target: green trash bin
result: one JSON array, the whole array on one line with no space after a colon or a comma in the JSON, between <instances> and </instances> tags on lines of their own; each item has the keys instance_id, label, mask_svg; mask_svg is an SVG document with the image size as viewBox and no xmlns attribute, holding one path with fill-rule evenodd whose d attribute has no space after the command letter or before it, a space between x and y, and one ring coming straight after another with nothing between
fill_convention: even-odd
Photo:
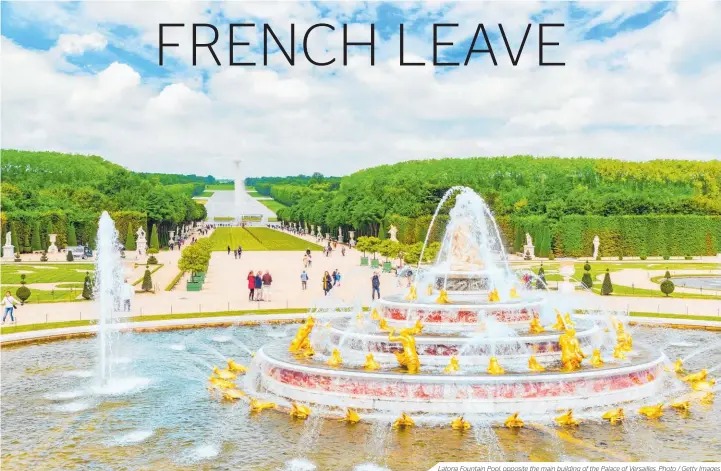
<instances>
[{"instance_id":1,"label":"green trash bin","mask_svg":"<svg viewBox=\"0 0 721 471\"><path fill-rule=\"evenodd\" d=\"M200 291L202 287L202 283L200 282L188 281L186 284L186 290L189 291Z\"/></svg>"},{"instance_id":2,"label":"green trash bin","mask_svg":"<svg viewBox=\"0 0 721 471\"><path fill-rule=\"evenodd\" d=\"M369 258L365 256L363 257L361 257L360 264L362 266L368 266L369 264Z\"/></svg>"},{"instance_id":3,"label":"green trash bin","mask_svg":"<svg viewBox=\"0 0 721 471\"><path fill-rule=\"evenodd\" d=\"M384 262L383 265L383 272L386 273L390 273L392 270L392 263L390 262Z\"/></svg>"}]
</instances>

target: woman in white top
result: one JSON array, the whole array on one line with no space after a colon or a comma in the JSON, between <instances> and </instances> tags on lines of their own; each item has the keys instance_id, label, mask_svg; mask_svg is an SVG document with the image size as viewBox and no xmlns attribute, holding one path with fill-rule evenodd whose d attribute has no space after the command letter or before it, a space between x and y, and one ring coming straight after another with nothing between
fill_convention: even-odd
<instances>
[{"instance_id":1,"label":"woman in white top","mask_svg":"<svg viewBox=\"0 0 721 471\"><path fill-rule=\"evenodd\" d=\"M9 314L11 319L11 323L15 321L13 314L14 310L17 306L18 301L12 296L10 291L7 291L5 296L2 300L2 304L4 308L4 313L2 321L4 325L7 315Z\"/></svg>"}]
</instances>

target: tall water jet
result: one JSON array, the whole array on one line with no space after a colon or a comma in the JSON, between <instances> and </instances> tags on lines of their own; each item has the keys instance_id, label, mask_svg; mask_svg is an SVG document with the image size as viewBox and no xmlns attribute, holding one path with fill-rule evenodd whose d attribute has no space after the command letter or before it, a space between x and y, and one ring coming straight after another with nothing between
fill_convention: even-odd
<instances>
[{"instance_id":1,"label":"tall water jet","mask_svg":"<svg viewBox=\"0 0 721 471\"><path fill-rule=\"evenodd\" d=\"M112 364L111 360L112 346L112 325L116 319L116 314L120 308L123 277L118 234L113 220L105 210L99 220L96 244L96 256L94 298L98 307L98 336L99 350L98 363L100 380L104 385L112 376Z\"/></svg>"}]
</instances>

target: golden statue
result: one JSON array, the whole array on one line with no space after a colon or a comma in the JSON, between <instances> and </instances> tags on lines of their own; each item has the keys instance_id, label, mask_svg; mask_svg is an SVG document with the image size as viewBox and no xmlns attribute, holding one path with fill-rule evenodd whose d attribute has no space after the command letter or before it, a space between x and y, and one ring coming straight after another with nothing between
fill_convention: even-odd
<instances>
[{"instance_id":1,"label":"golden statue","mask_svg":"<svg viewBox=\"0 0 721 471\"><path fill-rule=\"evenodd\" d=\"M575 336L575 329L569 328L564 333L559 336L559 344L561 348L561 363L562 361L564 371L573 371L579 369L581 366L582 361L586 356L581 349L579 341Z\"/></svg>"},{"instance_id":2,"label":"golden statue","mask_svg":"<svg viewBox=\"0 0 721 471\"><path fill-rule=\"evenodd\" d=\"M306 358L310 358L314 356L315 355L315 351L312 346L309 343L304 349L302 352L302 356Z\"/></svg>"},{"instance_id":3,"label":"golden statue","mask_svg":"<svg viewBox=\"0 0 721 471\"><path fill-rule=\"evenodd\" d=\"M371 319L374 320L379 320L381 319L377 309L375 308L374 307L371 313Z\"/></svg>"},{"instance_id":4,"label":"golden statue","mask_svg":"<svg viewBox=\"0 0 721 471\"><path fill-rule=\"evenodd\" d=\"M426 291L429 296L433 294L433 285L430 283L429 283Z\"/></svg>"},{"instance_id":5,"label":"golden statue","mask_svg":"<svg viewBox=\"0 0 721 471\"><path fill-rule=\"evenodd\" d=\"M293 402L290 409L289 414L291 417L304 420L307 419L311 412L309 407L303 405L299 405L295 402Z\"/></svg>"},{"instance_id":6,"label":"golden statue","mask_svg":"<svg viewBox=\"0 0 721 471\"><path fill-rule=\"evenodd\" d=\"M530 371L537 372L541 372L545 371L545 367L540 364L535 357L536 356L531 355L529 358L528 363L528 367Z\"/></svg>"},{"instance_id":7,"label":"golden statue","mask_svg":"<svg viewBox=\"0 0 721 471\"><path fill-rule=\"evenodd\" d=\"M293 353L297 353L301 352L307 348L310 344L310 340L309 336L315 324L315 320L312 316L308 316L305 322L298 330L294 338L291 342L289 347L289 351Z\"/></svg>"},{"instance_id":8,"label":"golden statue","mask_svg":"<svg viewBox=\"0 0 721 471\"><path fill-rule=\"evenodd\" d=\"M511 299L519 299L520 297L520 296L517 292L516 288L514 287L513 286L510 290L510 291L509 295Z\"/></svg>"},{"instance_id":9,"label":"golden statue","mask_svg":"<svg viewBox=\"0 0 721 471\"><path fill-rule=\"evenodd\" d=\"M228 358L227 360L228 366L228 370L232 372L240 373L242 374L247 372L247 368L246 367L235 362L232 359Z\"/></svg>"},{"instance_id":10,"label":"golden statue","mask_svg":"<svg viewBox=\"0 0 721 471\"><path fill-rule=\"evenodd\" d=\"M573 413L571 408L565 413L553 419L561 426L578 426L580 422L579 420L572 416Z\"/></svg>"},{"instance_id":11,"label":"golden statue","mask_svg":"<svg viewBox=\"0 0 721 471\"><path fill-rule=\"evenodd\" d=\"M566 313L564 317L563 317L565 325L568 327L575 327L576 323L571 320L570 315L569 313Z\"/></svg>"},{"instance_id":12,"label":"golden statue","mask_svg":"<svg viewBox=\"0 0 721 471\"><path fill-rule=\"evenodd\" d=\"M700 399L700 403L709 405L713 403L714 399L714 392L708 392Z\"/></svg>"},{"instance_id":13,"label":"golden statue","mask_svg":"<svg viewBox=\"0 0 721 471\"><path fill-rule=\"evenodd\" d=\"M681 374L685 373L685 371L683 367L683 364L681 359L677 359L672 366L672 371L677 374Z\"/></svg>"},{"instance_id":14,"label":"golden statue","mask_svg":"<svg viewBox=\"0 0 721 471\"><path fill-rule=\"evenodd\" d=\"M617 345L621 347L624 352L631 352L633 343L631 335L625 331L623 323L619 322L616 325L616 333Z\"/></svg>"},{"instance_id":15,"label":"golden statue","mask_svg":"<svg viewBox=\"0 0 721 471\"><path fill-rule=\"evenodd\" d=\"M447 373L457 372L460 371L460 367L459 362L456 356L454 355L455 356L451 356L448 366L445 367L444 372Z\"/></svg>"},{"instance_id":16,"label":"golden statue","mask_svg":"<svg viewBox=\"0 0 721 471\"><path fill-rule=\"evenodd\" d=\"M661 417L663 414L663 405L664 404L660 403L654 406L647 406L641 407L638 411L640 415L643 415L650 419L655 419Z\"/></svg>"},{"instance_id":17,"label":"golden statue","mask_svg":"<svg viewBox=\"0 0 721 471\"><path fill-rule=\"evenodd\" d=\"M407 300L411 301L413 300L417 300L416 284L412 284L410 287L408 294L406 295L404 299Z\"/></svg>"},{"instance_id":18,"label":"golden statue","mask_svg":"<svg viewBox=\"0 0 721 471\"><path fill-rule=\"evenodd\" d=\"M491 302L498 302L500 301L500 297L497 289L494 288L494 289L489 292L488 297L488 301Z\"/></svg>"},{"instance_id":19,"label":"golden statue","mask_svg":"<svg viewBox=\"0 0 721 471\"><path fill-rule=\"evenodd\" d=\"M686 412L690 411L690 401L686 400L682 400L680 399L671 403L670 406L671 407L679 411Z\"/></svg>"},{"instance_id":20,"label":"golden statue","mask_svg":"<svg viewBox=\"0 0 721 471\"><path fill-rule=\"evenodd\" d=\"M252 398L250 400L250 412L260 412L266 409L272 409L276 407L276 403L262 401L258 399Z\"/></svg>"},{"instance_id":21,"label":"golden statue","mask_svg":"<svg viewBox=\"0 0 721 471\"><path fill-rule=\"evenodd\" d=\"M209 382L214 386L221 389L229 389L236 388L236 387L235 383L231 382L232 381L222 379L217 377L212 376L209 378Z\"/></svg>"},{"instance_id":22,"label":"golden statue","mask_svg":"<svg viewBox=\"0 0 721 471\"><path fill-rule=\"evenodd\" d=\"M220 370L217 366L213 368L213 372L219 379L226 380L234 380L237 376L231 372L227 370Z\"/></svg>"},{"instance_id":23,"label":"golden statue","mask_svg":"<svg viewBox=\"0 0 721 471\"><path fill-rule=\"evenodd\" d=\"M331 356L327 362L328 365L334 367L338 367L342 365L342 358L339 350L338 349L334 349Z\"/></svg>"},{"instance_id":24,"label":"golden statue","mask_svg":"<svg viewBox=\"0 0 721 471\"><path fill-rule=\"evenodd\" d=\"M449 259L452 270L473 270L483 268L483 262L478 256L480 246L472 236L472 230L471 221L459 221L456 225L451 236L450 251Z\"/></svg>"},{"instance_id":25,"label":"golden statue","mask_svg":"<svg viewBox=\"0 0 721 471\"><path fill-rule=\"evenodd\" d=\"M451 421L451 425L452 429L457 430L467 430L471 428L471 424L467 421L465 421L463 416L460 416Z\"/></svg>"},{"instance_id":26,"label":"golden statue","mask_svg":"<svg viewBox=\"0 0 721 471\"><path fill-rule=\"evenodd\" d=\"M416 348L415 337L410 334L401 332L399 335L395 335L395 330L392 330L389 334L389 341L394 342L400 342L403 347L403 352L395 352L395 355L399 364L407 369L408 373L414 374L419 372L420 364Z\"/></svg>"},{"instance_id":27,"label":"golden statue","mask_svg":"<svg viewBox=\"0 0 721 471\"><path fill-rule=\"evenodd\" d=\"M504 369L500 366L495 356L492 356L489 361L489 365L487 369L487 372L492 375L502 375L505 373Z\"/></svg>"},{"instance_id":28,"label":"golden statue","mask_svg":"<svg viewBox=\"0 0 721 471\"><path fill-rule=\"evenodd\" d=\"M623 360L626 359L626 356L623 349L623 346L617 344L613 351L613 356L614 358Z\"/></svg>"},{"instance_id":29,"label":"golden statue","mask_svg":"<svg viewBox=\"0 0 721 471\"><path fill-rule=\"evenodd\" d=\"M402 329L400 330L400 334L403 335L405 334L410 335L417 335L421 333L423 329L423 326L419 318L415 323L413 327Z\"/></svg>"},{"instance_id":30,"label":"golden statue","mask_svg":"<svg viewBox=\"0 0 721 471\"><path fill-rule=\"evenodd\" d=\"M711 388L715 385L716 381L715 379L711 379L707 381L701 380L703 381L698 381L691 383L691 386L694 391L710 391Z\"/></svg>"},{"instance_id":31,"label":"golden statue","mask_svg":"<svg viewBox=\"0 0 721 471\"><path fill-rule=\"evenodd\" d=\"M505 427L510 428L521 428L525 425L523 421L518 416L519 412L516 412L510 416L505 420L504 425Z\"/></svg>"},{"instance_id":32,"label":"golden statue","mask_svg":"<svg viewBox=\"0 0 721 471\"><path fill-rule=\"evenodd\" d=\"M411 427L415 425L414 421L407 415L403 412L400 417L394 422L393 427L394 428L402 428Z\"/></svg>"},{"instance_id":33,"label":"golden statue","mask_svg":"<svg viewBox=\"0 0 721 471\"><path fill-rule=\"evenodd\" d=\"M699 371L699 372L687 375L681 378L682 381L691 383L693 382L706 380L708 372L707 369L703 369Z\"/></svg>"},{"instance_id":34,"label":"golden statue","mask_svg":"<svg viewBox=\"0 0 721 471\"><path fill-rule=\"evenodd\" d=\"M436 299L436 303L441 304L450 304L451 302L448 297L448 293L445 289L441 289L439 295L440 296Z\"/></svg>"},{"instance_id":35,"label":"golden statue","mask_svg":"<svg viewBox=\"0 0 721 471\"><path fill-rule=\"evenodd\" d=\"M566 326L561 314L557 309L556 311L556 323L551 327L553 330L560 331L562 332L566 330Z\"/></svg>"},{"instance_id":36,"label":"golden statue","mask_svg":"<svg viewBox=\"0 0 721 471\"><path fill-rule=\"evenodd\" d=\"M364 370L371 371L377 370L381 368L380 364L376 361L375 360L372 353L367 353L366 358L363 368Z\"/></svg>"},{"instance_id":37,"label":"golden statue","mask_svg":"<svg viewBox=\"0 0 721 471\"><path fill-rule=\"evenodd\" d=\"M529 325L530 325L529 333L533 334L537 334L545 332L545 328L541 325L540 320L538 316L534 316L531 320Z\"/></svg>"},{"instance_id":38,"label":"golden statue","mask_svg":"<svg viewBox=\"0 0 721 471\"><path fill-rule=\"evenodd\" d=\"M606 412L602 415L602 418L609 421L613 426L625 419L625 416L623 408L617 408L619 409L610 410Z\"/></svg>"},{"instance_id":39,"label":"golden statue","mask_svg":"<svg viewBox=\"0 0 721 471\"><path fill-rule=\"evenodd\" d=\"M381 318L379 321L379 329L382 331L389 331L389 332L393 330L392 328L388 326L387 321L385 318Z\"/></svg>"},{"instance_id":40,"label":"golden statue","mask_svg":"<svg viewBox=\"0 0 721 471\"><path fill-rule=\"evenodd\" d=\"M594 367L601 367L604 363L603 358L602 360L600 349L594 349L590 360L590 364Z\"/></svg>"},{"instance_id":41,"label":"golden statue","mask_svg":"<svg viewBox=\"0 0 721 471\"><path fill-rule=\"evenodd\" d=\"M228 389L223 392L223 398L227 400L237 400L246 395L244 393L238 389Z\"/></svg>"},{"instance_id":42,"label":"golden statue","mask_svg":"<svg viewBox=\"0 0 721 471\"><path fill-rule=\"evenodd\" d=\"M345 418L344 416L341 420L340 418L339 421L348 423L353 424L357 423L361 420L360 419L359 415L352 409L351 408L347 408Z\"/></svg>"}]
</instances>

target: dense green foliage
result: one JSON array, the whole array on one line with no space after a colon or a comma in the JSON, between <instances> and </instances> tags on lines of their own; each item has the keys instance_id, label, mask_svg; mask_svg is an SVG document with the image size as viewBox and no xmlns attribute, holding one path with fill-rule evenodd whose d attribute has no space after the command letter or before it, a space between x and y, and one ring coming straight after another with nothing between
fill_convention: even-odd
<instances>
[{"instance_id":1,"label":"dense green foliage","mask_svg":"<svg viewBox=\"0 0 721 471\"><path fill-rule=\"evenodd\" d=\"M103 210L107 210L115 221L122 242L126 240L129 223L135 230L142 225L147 230L148 224L158 224L160 241L167 241L167 232L181 223L205 219L205 208L192 200L193 194L202 192L208 177L134 173L99 157L46 152L2 150L1 170L3 179L1 187L2 203L2 237L9 229L17 239L19 251L27 252L32 249L31 237L36 225L40 224L40 250L47 241L48 228L58 234L56 245L61 249L68 245L72 224L77 244L94 246L98 218Z\"/></svg>"},{"instance_id":2,"label":"dense green foliage","mask_svg":"<svg viewBox=\"0 0 721 471\"><path fill-rule=\"evenodd\" d=\"M153 288L153 286L150 269L148 268L147 267L144 273L142 284L142 290L145 292L151 291Z\"/></svg>"},{"instance_id":3,"label":"dense green foliage","mask_svg":"<svg viewBox=\"0 0 721 471\"><path fill-rule=\"evenodd\" d=\"M662 292L663 293L667 296L669 296L675 290L675 286L672 280L668 277L660 284L660 288Z\"/></svg>"},{"instance_id":4,"label":"dense green foliage","mask_svg":"<svg viewBox=\"0 0 721 471\"><path fill-rule=\"evenodd\" d=\"M286 179L263 179L254 183L256 190L290 207L278 210L279 219L325 226L332 232L354 230L359 235L379 235L381 227L396 226L401 243L413 243L424 239L431 217L444 193L451 187L461 185L471 187L482 195L495 215L508 246L518 251L524 242L525 231L531 233L538 256L579 256L591 254L593 236L598 234L601 240L601 253L606 256L709 254L721 250L721 162L675 161L627 162L609 159L565 158L535 158L527 156L415 161L370 168L342 178L338 184L321 180L316 184L297 183ZM447 222L447 211L454 203L454 198L449 198L436 222L429 240L438 240Z\"/></svg>"},{"instance_id":5,"label":"dense green foliage","mask_svg":"<svg viewBox=\"0 0 721 471\"><path fill-rule=\"evenodd\" d=\"M159 250L160 246L158 236L157 225L153 224L150 238L149 247L152 249Z\"/></svg>"},{"instance_id":6,"label":"dense green foliage","mask_svg":"<svg viewBox=\"0 0 721 471\"><path fill-rule=\"evenodd\" d=\"M67 225L68 229L68 233L66 243L67 241L67 246L77 246L77 238L75 230L74 224L71 223Z\"/></svg>"},{"instance_id":7,"label":"dense green foliage","mask_svg":"<svg viewBox=\"0 0 721 471\"><path fill-rule=\"evenodd\" d=\"M244 251L267 251L304 250L309 249L313 251L318 251L323 249L318 245L304 240L289 234L266 228L258 227L251 227L247 228L237 227L221 227L214 230L210 237L212 244L212 250L217 251L227 251L228 246L235 251L240 245Z\"/></svg>"},{"instance_id":8,"label":"dense green foliage","mask_svg":"<svg viewBox=\"0 0 721 471\"><path fill-rule=\"evenodd\" d=\"M93 291L94 287L92 278L90 276L89 272L86 272L85 278L83 284L82 297L87 300L91 299L93 296Z\"/></svg>"},{"instance_id":9,"label":"dense green foliage","mask_svg":"<svg viewBox=\"0 0 721 471\"><path fill-rule=\"evenodd\" d=\"M125 250L132 251L136 250L136 240L134 236L133 230L132 223L128 223L128 227L126 232L126 236L124 248Z\"/></svg>"},{"instance_id":10,"label":"dense green foliage","mask_svg":"<svg viewBox=\"0 0 721 471\"><path fill-rule=\"evenodd\" d=\"M189 271L194 274L200 272L207 272L212 252L212 242L207 238L202 238L197 241L187 246L182 250L180 258L178 262L178 268L183 271Z\"/></svg>"},{"instance_id":11,"label":"dense green foliage","mask_svg":"<svg viewBox=\"0 0 721 471\"><path fill-rule=\"evenodd\" d=\"M66 256L66 260L69 262L73 262L74 261L74 257L72 251L68 251Z\"/></svg>"},{"instance_id":12,"label":"dense green foliage","mask_svg":"<svg viewBox=\"0 0 721 471\"><path fill-rule=\"evenodd\" d=\"M31 296L31 291L26 285L26 275L22 273L21 278L21 285L16 291L16 295L19 300L23 303Z\"/></svg>"}]
</instances>

